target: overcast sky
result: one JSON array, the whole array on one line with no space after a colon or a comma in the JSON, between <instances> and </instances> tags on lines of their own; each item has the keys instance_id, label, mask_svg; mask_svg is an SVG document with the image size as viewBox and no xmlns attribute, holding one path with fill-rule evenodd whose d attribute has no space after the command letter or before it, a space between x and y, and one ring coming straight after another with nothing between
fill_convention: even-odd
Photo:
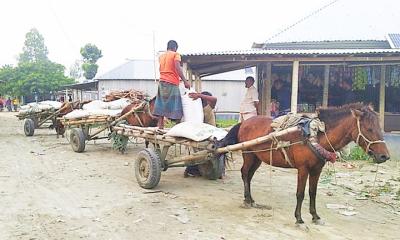
<instances>
[{"instance_id":1,"label":"overcast sky","mask_svg":"<svg viewBox=\"0 0 400 240\"><path fill-rule=\"evenodd\" d=\"M104 57L99 61L99 74L104 73L130 59L152 59L154 50L164 50L169 39L177 39L179 46L178 51L182 53L210 51L249 49L253 42L263 42L278 32L319 8L333 1L331 0L281 0L277 1L255 0L238 1L230 0L138 0L107 0L1 0L0 25L2 33L0 48L0 65L17 63L16 57L22 50L25 34L32 28L37 28L44 37L51 60L62 64L68 68L80 57L79 49L87 43L93 43L101 49ZM340 0L286 32L270 41L328 40L339 39L384 39L384 34L391 32L400 32L400 0Z\"/></svg>"}]
</instances>

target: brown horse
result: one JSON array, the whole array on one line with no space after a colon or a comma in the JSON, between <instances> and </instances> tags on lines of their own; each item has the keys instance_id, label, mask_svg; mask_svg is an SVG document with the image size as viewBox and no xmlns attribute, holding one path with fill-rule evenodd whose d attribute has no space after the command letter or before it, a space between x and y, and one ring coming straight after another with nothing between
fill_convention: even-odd
<instances>
[{"instance_id":1,"label":"brown horse","mask_svg":"<svg viewBox=\"0 0 400 240\"><path fill-rule=\"evenodd\" d=\"M297 191L296 195L297 201L295 212L296 224L304 223L301 216L301 210L307 178L309 178L310 212L314 223L322 223L317 213L315 205L318 181L325 161L319 159L306 144L294 144L286 149L288 159L285 159L283 152L279 150L275 150L271 152L265 150L271 148L271 143L269 142L247 148L242 154L244 162L241 171L244 184L244 202L245 206L250 207L256 206L251 194L250 187L251 180L255 172L259 167L262 161L277 167L288 168L294 168L298 169ZM378 115L369 107L359 103L342 106L339 108L327 108L319 110L319 119L325 123L326 133L319 133L318 138L318 142L326 149L332 151L330 143L335 150L340 150L349 143L353 141L362 147L364 151L373 156L375 162L382 163L389 159L389 153L383 139L383 135L379 123ZM251 140L271 133L273 130L270 125L272 121L271 118L263 116L256 116L245 121L233 127L224 140L224 145ZM302 133L299 131L279 138L279 140L294 142L303 141Z\"/></svg>"},{"instance_id":2,"label":"brown horse","mask_svg":"<svg viewBox=\"0 0 400 240\"><path fill-rule=\"evenodd\" d=\"M61 106L60 108L61 110L57 116L58 117L62 117L76 109L82 109L82 106L87 103L92 102L89 100L85 101L81 101L69 102L64 102ZM65 126L62 124L60 120L56 119L55 119L53 123L53 125L56 130L57 134L57 139L60 134L63 138L64 136L65 130Z\"/></svg>"},{"instance_id":3,"label":"brown horse","mask_svg":"<svg viewBox=\"0 0 400 240\"><path fill-rule=\"evenodd\" d=\"M156 127L157 125L158 119L156 116L152 115L154 108L155 101L155 97L154 97L148 101L145 105L142 111L135 112L129 115L126 119L130 125L134 126L151 127ZM137 106L139 104L135 103L132 103L123 109L121 115L123 115L128 112L133 108Z\"/></svg>"}]
</instances>

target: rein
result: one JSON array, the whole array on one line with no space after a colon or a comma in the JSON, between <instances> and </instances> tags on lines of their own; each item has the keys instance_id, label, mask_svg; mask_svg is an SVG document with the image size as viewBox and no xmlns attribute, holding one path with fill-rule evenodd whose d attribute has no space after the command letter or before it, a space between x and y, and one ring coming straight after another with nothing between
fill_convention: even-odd
<instances>
[{"instance_id":1,"label":"rein","mask_svg":"<svg viewBox=\"0 0 400 240\"><path fill-rule=\"evenodd\" d=\"M358 133L357 137L356 142L357 145L361 145L359 144L360 136L367 144L368 142L366 150L367 154L368 153L370 146L370 145L378 143L385 143L385 141L384 140L380 140L372 141L365 137L361 130L360 121L357 117L357 123ZM337 154L337 152L336 150L331 143L326 133L326 131L324 131L324 134L327 141L330 146L335 153Z\"/></svg>"}]
</instances>

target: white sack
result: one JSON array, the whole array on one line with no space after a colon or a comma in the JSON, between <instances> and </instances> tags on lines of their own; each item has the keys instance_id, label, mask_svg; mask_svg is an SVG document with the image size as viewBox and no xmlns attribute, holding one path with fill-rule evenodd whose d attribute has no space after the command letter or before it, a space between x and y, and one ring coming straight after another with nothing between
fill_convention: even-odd
<instances>
[{"instance_id":1,"label":"white sack","mask_svg":"<svg viewBox=\"0 0 400 240\"><path fill-rule=\"evenodd\" d=\"M80 109L76 109L69 113L64 116L65 119L70 119L83 118L89 116L89 112L85 110Z\"/></svg>"},{"instance_id":2,"label":"white sack","mask_svg":"<svg viewBox=\"0 0 400 240\"><path fill-rule=\"evenodd\" d=\"M49 105L55 109L60 109L62 105L62 103L57 101L43 101L38 103L40 104L38 105Z\"/></svg>"},{"instance_id":3,"label":"white sack","mask_svg":"<svg viewBox=\"0 0 400 240\"><path fill-rule=\"evenodd\" d=\"M226 136L227 132L227 131L223 130L211 125L204 123L183 122L176 125L169 130L165 135L170 136L178 137L182 137L190 139L194 141L203 141L211 137L214 137L218 139L216 140L220 140Z\"/></svg>"},{"instance_id":4,"label":"white sack","mask_svg":"<svg viewBox=\"0 0 400 240\"><path fill-rule=\"evenodd\" d=\"M105 109L107 108L107 104L104 102L100 100L95 100L93 101L92 101L84 105L83 105L82 109L85 110L90 110L101 109Z\"/></svg>"},{"instance_id":5,"label":"white sack","mask_svg":"<svg viewBox=\"0 0 400 240\"><path fill-rule=\"evenodd\" d=\"M182 103L183 111L183 117L182 121L184 122L203 123L204 119L204 115L203 111L202 102L200 98L193 100L193 99L189 97L189 93L194 92L196 92L194 90L190 89L191 90L185 89L185 92L181 92Z\"/></svg>"},{"instance_id":6,"label":"white sack","mask_svg":"<svg viewBox=\"0 0 400 240\"><path fill-rule=\"evenodd\" d=\"M122 109L113 110L107 109L94 109L92 110L86 110L88 111L90 116L97 116L102 115L107 116L111 116L113 117L121 115Z\"/></svg>"},{"instance_id":7,"label":"white sack","mask_svg":"<svg viewBox=\"0 0 400 240\"><path fill-rule=\"evenodd\" d=\"M107 103L107 108L113 110L122 109L131 104L132 103L130 99L124 98L122 98L117 100L109 102L105 102Z\"/></svg>"}]
</instances>

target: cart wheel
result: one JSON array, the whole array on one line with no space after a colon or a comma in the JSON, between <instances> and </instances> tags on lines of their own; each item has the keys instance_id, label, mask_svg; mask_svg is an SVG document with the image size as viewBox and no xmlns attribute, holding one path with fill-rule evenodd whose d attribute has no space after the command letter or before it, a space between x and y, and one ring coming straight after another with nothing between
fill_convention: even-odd
<instances>
[{"instance_id":1,"label":"cart wheel","mask_svg":"<svg viewBox=\"0 0 400 240\"><path fill-rule=\"evenodd\" d=\"M153 149L147 148L139 152L137 160L135 162L135 175L138 183L142 188L149 189L153 188L157 186L160 180L161 174L161 161L159 156Z\"/></svg>"},{"instance_id":2,"label":"cart wheel","mask_svg":"<svg viewBox=\"0 0 400 240\"><path fill-rule=\"evenodd\" d=\"M74 151L80 153L84 151L85 147L85 136L81 128L75 128L71 130L70 139L71 145Z\"/></svg>"},{"instance_id":3,"label":"cart wheel","mask_svg":"<svg viewBox=\"0 0 400 240\"><path fill-rule=\"evenodd\" d=\"M215 157L214 157L209 161L203 164L200 164L199 167L200 173L205 177L210 180L215 180L221 178L224 173L225 169L225 156L223 153L219 158Z\"/></svg>"},{"instance_id":4,"label":"cart wheel","mask_svg":"<svg viewBox=\"0 0 400 240\"><path fill-rule=\"evenodd\" d=\"M33 120L31 119L25 119L24 126L24 132L26 136L32 136L34 135L35 125Z\"/></svg>"}]
</instances>

